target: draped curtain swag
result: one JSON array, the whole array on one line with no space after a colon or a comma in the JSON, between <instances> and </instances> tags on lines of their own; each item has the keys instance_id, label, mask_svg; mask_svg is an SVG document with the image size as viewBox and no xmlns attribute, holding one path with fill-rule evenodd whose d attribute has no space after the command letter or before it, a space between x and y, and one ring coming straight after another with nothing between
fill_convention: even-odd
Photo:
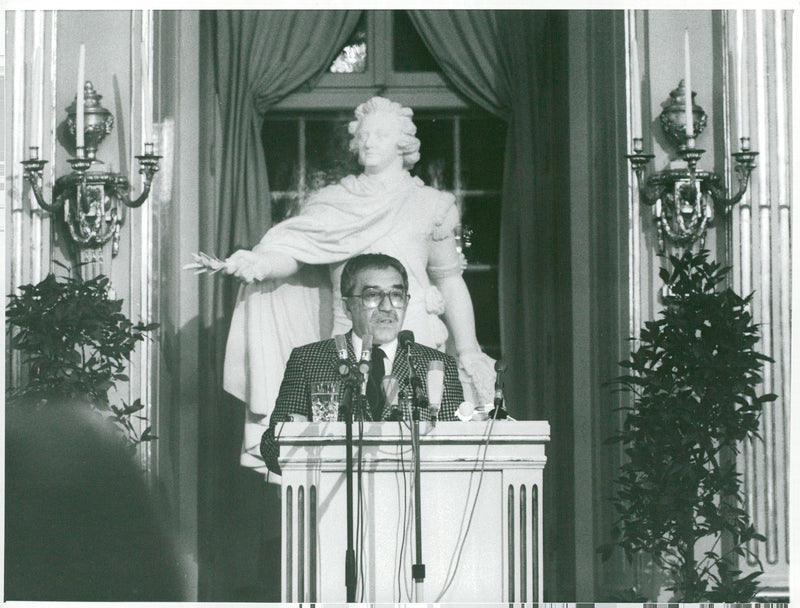
<instances>
[{"instance_id":1,"label":"draped curtain swag","mask_svg":"<svg viewBox=\"0 0 800 608\"><path fill-rule=\"evenodd\" d=\"M216 83L222 119L223 145L219 204L218 255L227 256L237 248L253 248L270 226L270 197L265 158L261 140L263 117L270 107L323 73L356 25L361 11L216 11Z\"/></svg>"}]
</instances>

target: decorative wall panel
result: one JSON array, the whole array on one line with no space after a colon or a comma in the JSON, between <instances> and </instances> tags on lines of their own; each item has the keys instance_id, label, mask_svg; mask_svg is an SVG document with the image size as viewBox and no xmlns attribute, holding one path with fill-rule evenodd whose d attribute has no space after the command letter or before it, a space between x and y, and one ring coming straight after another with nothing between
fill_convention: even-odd
<instances>
[{"instance_id":1,"label":"decorative wall panel","mask_svg":"<svg viewBox=\"0 0 800 608\"><path fill-rule=\"evenodd\" d=\"M734 270L734 288L741 294L754 293L751 309L755 322L761 326L761 340L756 348L774 360L765 364L761 393L777 393L777 401L765 405L761 421L761 438L746 443L739 461L744 477L747 506L757 530L766 536L767 541L750 544L766 570L761 579L766 595L788 596L788 465L790 390L791 201L793 196L789 177L791 169L790 145L791 125L791 79L784 78L791 63L791 12L771 10L726 11L725 25L729 51L735 52L737 38L742 37L745 59L745 76L743 80L743 125L748 126L753 148L759 151L758 166L751 179L751 185L743 200L732 212L731 260ZM727 82L736 83L735 75L730 73ZM755 560L750 560L747 567L757 568Z\"/></svg>"}]
</instances>

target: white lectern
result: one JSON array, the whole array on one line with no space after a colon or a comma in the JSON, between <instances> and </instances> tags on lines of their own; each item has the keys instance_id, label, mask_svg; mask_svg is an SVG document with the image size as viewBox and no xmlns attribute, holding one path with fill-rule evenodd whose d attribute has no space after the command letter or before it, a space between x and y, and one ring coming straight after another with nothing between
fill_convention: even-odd
<instances>
[{"instance_id":1,"label":"white lectern","mask_svg":"<svg viewBox=\"0 0 800 608\"><path fill-rule=\"evenodd\" d=\"M431 602L540 602L542 585L543 471L546 462L545 444L549 439L549 423L542 421L492 421L420 423L422 554L426 572L423 598L414 598L411 569L414 559L413 467L409 423L381 422L354 423L354 499L356 518L355 539L358 580L356 601L383 603L420 601ZM277 426L282 472L282 602L342 602L346 601L345 573L346 527L345 454L345 423L290 422ZM361 497L358 501L359 425L361 429Z\"/></svg>"}]
</instances>

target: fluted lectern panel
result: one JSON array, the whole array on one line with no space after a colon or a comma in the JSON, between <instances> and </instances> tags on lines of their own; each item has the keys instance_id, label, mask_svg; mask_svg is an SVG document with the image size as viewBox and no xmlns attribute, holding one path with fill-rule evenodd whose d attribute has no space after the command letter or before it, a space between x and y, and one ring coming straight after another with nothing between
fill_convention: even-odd
<instances>
[{"instance_id":1,"label":"fluted lectern panel","mask_svg":"<svg viewBox=\"0 0 800 608\"><path fill-rule=\"evenodd\" d=\"M355 600L367 602L471 602L540 601L542 574L541 532L542 526L542 474L545 463L544 445L549 440L549 426L544 422L494 422L420 424L421 548L425 574L421 598L416 595L411 567L416 561L413 458L408 423L364 423L360 443L357 424L354 431L354 522L358 583ZM282 601L289 602L342 602L346 600L345 571L347 524L344 423L287 423L280 429L283 505Z\"/></svg>"}]
</instances>

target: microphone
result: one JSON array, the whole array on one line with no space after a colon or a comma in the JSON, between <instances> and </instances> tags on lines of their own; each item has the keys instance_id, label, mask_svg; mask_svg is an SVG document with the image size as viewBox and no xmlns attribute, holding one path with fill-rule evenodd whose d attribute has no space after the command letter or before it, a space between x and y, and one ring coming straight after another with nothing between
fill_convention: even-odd
<instances>
[{"instance_id":1,"label":"microphone","mask_svg":"<svg viewBox=\"0 0 800 608\"><path fill-rule=\"evenodd\" d=\"M362 338L362 346L359 367L359 371L366 376L369 374L370 368L371 353L373 345L373 339L371 334L365 334Z\"/></svg>"},{"instance_id":2,"label":"microphone","mask_svg":"<svg viewBox=\"0 0 800 608\"><path fill-rule=\"evenodd\" d=\"M409 330L402 330L397 334L398 344L401 349L409 349L414 342L414 335L413 331Z\"/></svg>"},{"instance_id":3,"label":"microphone","mask_svg":"<svg viewBox=\"0 0 800 608\"><path fill-rule=\"evenodd\" d=\"M403 330L398 333L398 346L406 351L409 371L409 380L412 390L412 403L415 419L418 420L418 410L424 407L425 398L421 380L416 372L411 353L411 348L414 343L414 333L410 330Z\"/></svg>"},{"instance_id":4,"label":"microphone","mask_svg":"<svg viewBox=\"0 0 800 608\"><path fill-rule=\"evenodd\" d=\"M338 334L334 336L336 348L338 352L339 361L338 364L338 372L341 377L344 378L348 376L350 372L350 364L348 358L348 353L346 335Z\"/></svg>"},{"instance_id":5,"label":"microphone","mask_svg":"<svg viewBox=\"0 0 800 608\"><path fill-rule=\"evenodd\" d=\"M427 377L428 397L429 409L431 417L434 421L438 417L438 413L440 408L443 394L444 374L444 362L440 360L434 360L429 362Z\"/></svg>"},{"instance_id":6,"label":"microphone","mask_svg":"<svg viewBox=\"0 0 800 608\"><path fill-rule=\"evenodd\" d=\"M369 376L371 355L373 342L373 338L371 334L365 334L362 338L362 348L360 360L358 368L363 377L363 381L361 389L361 394L366 396L366 388Z\"/></svg>"},{"instance_id":7,"label":"microphone","mask_svg":"<svg viewBox=\"0 0 800 608\"><path fill-rule=\"evenodd\" d=\"M398 403L399 389L399 383L397 377L392 374L384 376L381 383L382 389L386 398L386 403L391 406L391 412L387 420L393 421L402 420L402 411L399 407Z\"/></svg>"},{"instance_id":8,"label":"microphone","mask_svg":"<svg viewBox=\"0 0 800 608\"><path fill-rule=\"evenodd\" d=\"M494 407L492 411L489 415L489 418L502 419L508 418L508 414L504 407L504 394L503 390L504 376L507 367L504 361L499 360L495 362L494 368L496 372Z\"/></svg>"}]
</instances>

